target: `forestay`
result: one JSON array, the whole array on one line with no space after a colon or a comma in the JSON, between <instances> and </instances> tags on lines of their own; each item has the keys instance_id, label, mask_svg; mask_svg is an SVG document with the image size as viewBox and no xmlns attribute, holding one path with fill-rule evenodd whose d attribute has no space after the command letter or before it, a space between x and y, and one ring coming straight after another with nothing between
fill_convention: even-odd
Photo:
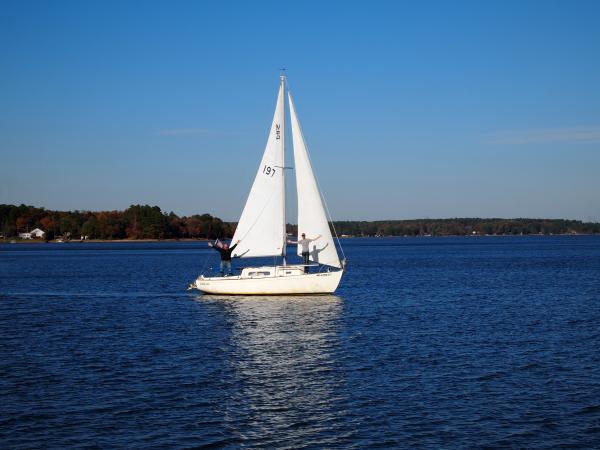
<instances>
[{"instance_id":1,"label":"forestay","mask_svg":"<svg viewBox=\"0 0 600 450\"><path fill-rule=\"evenodd\" d=\"M341 267L319 191L314 175L301 128L295 110L291 95L288 91L295 166L298 201L298 236L305 232L307 238L312 238L321 235L319 239L310 243L310 261L336 267ZM298 254L301 255L301 246L298 246Z\"/></svg>"},{"instance_id":2,"label":"forestay","mask_svg":"<svg viewBox=\"0 0 600 450\"><path fill-rule=\"evenodd\" d=\"M274 116L267 144L252 187L231 243L242 240L234 250L233 256L246 257L271 256L280 256L284 253L285 232L284 207L285 209L284 177L284 89L282 80L279 92Z\"/></svg>"}]
</instances>

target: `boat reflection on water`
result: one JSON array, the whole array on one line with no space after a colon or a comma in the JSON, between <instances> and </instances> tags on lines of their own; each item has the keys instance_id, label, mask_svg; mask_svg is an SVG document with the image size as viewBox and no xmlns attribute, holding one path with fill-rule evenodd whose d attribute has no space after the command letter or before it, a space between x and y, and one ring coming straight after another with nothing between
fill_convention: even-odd
<instances>
[{"instance_id":1,"label":"boat reflection on water","mask_svg":"<svg viewBox=\"0 0 600 450\"><path fill-rule=\"evenodd\" d=\"M342 397L339 391L345 384L338 366L340 353L339 324L343 302L339 297L333 295L276 297L272 296L218 296L202 295L197 300L221 305L231 326L230 335L232 348L226 352L230 357L229 365L235 374L236 386L232 388L224 402L226 420L236 432L240 441L250 445L283 444L287 438L296 443L298 438L309 438L327 444L331 434L319 436L324 427L334 428L339 419Z\"/></svg>"}]
</instances>

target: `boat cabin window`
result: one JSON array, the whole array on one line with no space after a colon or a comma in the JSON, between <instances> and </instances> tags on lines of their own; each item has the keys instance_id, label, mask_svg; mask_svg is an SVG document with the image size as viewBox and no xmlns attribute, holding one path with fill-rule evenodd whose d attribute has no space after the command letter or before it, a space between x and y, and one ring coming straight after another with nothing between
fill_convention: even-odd
<instances>
[{"instance_id":1,"label":"boat cabin window","mask_svg":"<svg viewBox=\"0 0 600 450\"><path fill-rule=\"evenodd\" d=\"M249 272L248 275L251 276L268 276L270 275L270 271L257 271L255 272Z\"/></svg>"}]
</instances>

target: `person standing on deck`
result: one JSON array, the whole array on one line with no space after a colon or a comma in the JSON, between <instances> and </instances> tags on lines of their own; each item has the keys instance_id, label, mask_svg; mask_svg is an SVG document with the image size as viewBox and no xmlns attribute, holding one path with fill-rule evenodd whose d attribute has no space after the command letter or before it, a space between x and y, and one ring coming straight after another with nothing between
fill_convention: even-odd
<instances>
[{"instance_id":1,"label":"person standing on deck","mask_svg":"<svg viewBox=\"0 0 600 450\"><path fill-rule=\"evenodd\" d=\"M310 253L309 244L314 241L318 240L322 236L320 235L312 239L306 238L305 232L301 234L302 239L295 241L288 240L287 242L291 244L296 244L301 245L301 254L303 259L304 267L304 272L307 273L309 272L309 259Z\"/></svg>"},{"instance_id":2,"label":"person standing on deck","mask_svg":"<svg viewBox=\"0 0 600 450\"><path fill-rule=\"evenodd\" d=\"M227 275L232 275L231 260L231 255L233 251L237 245L240 241L239 239L231 248L227 243L223 244L217 239L214 244L211 242L208 243L208 246L213 248L220 253L220 275L224 277L224 269L227 269Z\"/></svg>"}]
</instances>

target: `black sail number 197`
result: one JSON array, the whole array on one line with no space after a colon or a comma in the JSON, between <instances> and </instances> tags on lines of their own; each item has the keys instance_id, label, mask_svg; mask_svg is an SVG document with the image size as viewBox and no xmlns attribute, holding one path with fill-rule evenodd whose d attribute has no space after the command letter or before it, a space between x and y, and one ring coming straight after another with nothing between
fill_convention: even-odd
<instances>
[{"instance_id":1,"label":"black sail number 197","mask_svg":"<svg viewBox=\"0 0 600 450\"><path fill-rule=\"evenodd\" d=\"M276 169L269 166L265 165L262 172L268 176L272 177L275 175Z\"/></svg>"}]
</instances>

